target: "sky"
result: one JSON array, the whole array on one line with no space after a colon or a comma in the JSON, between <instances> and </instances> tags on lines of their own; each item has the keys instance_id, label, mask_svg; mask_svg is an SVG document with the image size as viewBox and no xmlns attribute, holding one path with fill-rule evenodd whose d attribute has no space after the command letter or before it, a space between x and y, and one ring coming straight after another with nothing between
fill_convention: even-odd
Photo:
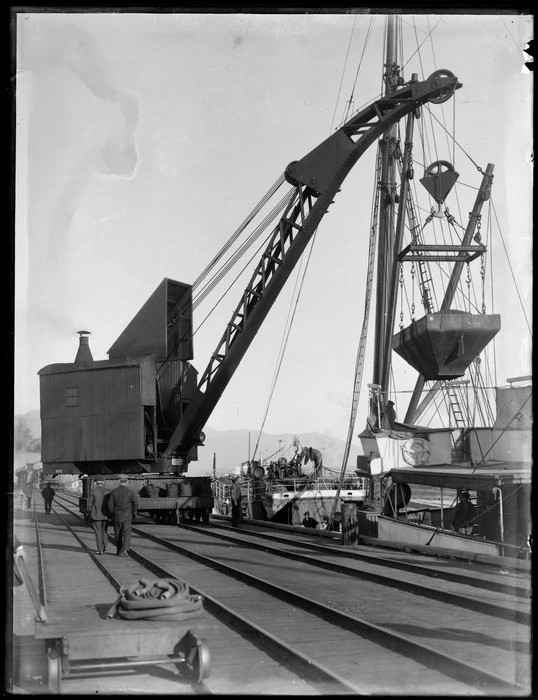
<instances>
[{"instance_id":1,"label":"sky","mask_svg":"<svg viewBox=\"0 0 538 700\"><path fill-rule=\"evenodd\" d=\"M326 138L338 125L352 96L355 110L379 95L383 41L383 15L310 15L78 13L19 11L16 24L15 414L39 408L38 370L50 364L74 361L80 329L91 331L90 346L95 360L107 359L107 351L164 277L192 284L290 162L299 159ZM498 285L493 310L501 314L503 326L496 343L497 379L531 374L531 338L521 305L532 322L532 76L524 67L524 48L533 35L531 16L478 14L403 16L404 50L413 54L417 38L424 44L404 68L406 80L416 71L422 79L438 68L450 69L464 85L442 109L448 122L456 115L456 139L468 155L458 148L455 165L461 175L460 202L451 209L465 225L481 177L474 164L495 163L494 197L496 218L503 237L494 244L492 271ZM207 423L216 430L261 428L270 433L319 432L345 440L349 423L356 353L364 305L366 260L375 152L371 148L350 174L318 230L282 366L270 405L268 401L296 275L280 296ZM194 337L195 367L202 374L240 298L245 283L234 288ZM404 390L412 388L417 373L401 363L394 365ZM453 147L441 141L438 159L450 159ZM195 311L195 328L212 305ZM247 282L257 261L256 257L242 279ZM358 415L359 432L364 424L365 409ZM367 368L362 390L371 379Z\"/></svg>"}]
</instances>

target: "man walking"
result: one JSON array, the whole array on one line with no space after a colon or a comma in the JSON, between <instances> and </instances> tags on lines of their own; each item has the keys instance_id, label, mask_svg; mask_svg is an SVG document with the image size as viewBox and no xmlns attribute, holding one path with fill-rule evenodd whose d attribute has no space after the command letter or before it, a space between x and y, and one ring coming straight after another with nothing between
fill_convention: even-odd
<instances>
[{"instance_id":1,"label":"man walking","mask_svg":"<svg viewBox=\"0 0 538 700\"><path fill-rule=\"evenodd\" d=\"M34 486L31 484L25 484L23 488L23 491L25 495L27 503L26 502L26 506L29 510L32 506L32 501L34 489Z\"/></svg>"},{"instance_id":2,"label":"man walking","mask_svg":"<svg viewBox=\"0 0 538 700\"><path fill-rule=\"evenodd\" d=\"M55 492L49 482L42 490L41 493L44 500L45 514L51 514L51 509L53 500L55 495Z\"/></svg>"},{"instance_id":3,"label":"man walking","mask_svg":"<svg viewBox=\"0 0 538 700\"><path fill-rule=\"evenodd\" d=\"M88 501L88 511L91 524L95 534L97 550L96 554L101 555L106 551L108 539L107 530L106 532L109 516L108 506L109 494L109 490L104 487L104 480L98 478L95 483L95 487L91 490Z\"/></svg>"},{"instance_id":4,"label":"man walking","mask_svg":"<svg viewBox=\"0 0 538 700\"><path fill-rule=\"evenodd\" d=\"M137 511L137 498L132 490L127 487L128 480L127 476L122 475L119 479L120 485L110 492L108 507L113 519L115 539L116 540L117 556L127 556L130 546L130 542L132 526L132 520L136 517Z\"/></svg>"}]
</instances>

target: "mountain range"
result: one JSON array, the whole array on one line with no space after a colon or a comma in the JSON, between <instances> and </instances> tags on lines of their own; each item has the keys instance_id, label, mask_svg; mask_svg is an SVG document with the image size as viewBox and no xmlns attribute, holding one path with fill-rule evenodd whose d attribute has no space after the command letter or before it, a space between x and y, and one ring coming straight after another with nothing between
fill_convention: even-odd
<instances>
[{"instance_id":1,"label":"mountain range","mask_svg":"<svg viewBox=\"0 0 538 700\"><path fill-rule=\"evenodd\" d=\"M246 429L219 431L208 426L204 427L205 439L204 446L198 449L198 461L190 463L188 472L191 476L212 474L214 460L217 473L233 472L236 468L253 457L260 461L276 461L280 455L290 459L294 454L293 439L297 437L301 445L318 449L323 453L323 466L339 473L345 448L345 441L336 439L320 433L302 433L295 436L291 433L270 434ZM16 414L14 422L14 465L16 470L40 459L41 427L39 411L34 410L24 414ZM357 455L362 454L361 447L352 444L349 456L347 470L351 471L355 468ZM254 456L254 449L258 443L258 448Z\"/></svg>"}]
</instances>

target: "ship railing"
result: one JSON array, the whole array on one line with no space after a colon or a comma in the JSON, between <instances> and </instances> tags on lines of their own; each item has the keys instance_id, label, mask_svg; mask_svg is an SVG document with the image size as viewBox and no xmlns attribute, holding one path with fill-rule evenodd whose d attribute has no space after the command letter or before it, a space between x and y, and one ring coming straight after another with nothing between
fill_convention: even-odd
<instances>
[{"instance_id":1,"label":"ship railing","mask_svg":"<svg viewBox=\"0 0 538 700\"><path fill-rule=\"evenodd\" d=\"M273 481L266 481L260 484L254 480L241 483L241 488L243 499L248 501L262 498L268 495L277 495L286 492L294 492L328 490L336 490L338 487L338 480L329 480L322 478L307 481L296 479L275 482ZM213 497L220 501L225 501L230 498L230 483L215 479L212 483ZM356 490L360 491L364 490L364 485L362 479L354 479L344 481L341 487L344 490Z\"/></svg>"},{"instance_id":2,"label":"ship railing","mask_svg":"<svg viewBox=\"0 0 538 700\"><path fill-rule=\"evenodd\" d=\"M223 502L230 498L230 488L229 484L224 483L217 480L213 480L212 485L213 495L216 500Z\"/></svg>"},{"instance_id":3,"label":"ship railing","mask_svg":"<svg viewBox=\"0 0 538 700\"><path fill-rule=\"evenodd\" d=\"M288 491L335 490L338 488L338 480L329 480L322 478L307 481L306 483L300 480L287 480L284 482L271 483L270 487L272 493L276 494ZM364 490L364 484L362 479L345 480L340 488L343 490Z\"/></svg>"}]
</instances>

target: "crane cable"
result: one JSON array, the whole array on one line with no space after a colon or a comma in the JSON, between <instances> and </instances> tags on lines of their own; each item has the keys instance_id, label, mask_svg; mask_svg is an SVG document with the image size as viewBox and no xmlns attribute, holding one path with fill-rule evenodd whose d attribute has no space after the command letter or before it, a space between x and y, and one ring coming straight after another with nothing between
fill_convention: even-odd
<instances>
[{"instance_id":1,"label":"crane cable","mask_svg":"<svg viewBox=\"0 0 538 700\"><path fill-rule=\"evenodd\" d=\"M241 234L272 197L284 182L285 178L282 174L263 197L239 227L230 237L213 259L200 274L193 283L192 288L194 290L200 287L211 272L236 241ZM236 253L231 259L237 260L249 248L252 243L267 226L271 219L275 217L277 212L281 211L286 205L292 193L288 192L259 225L250 236L247 243L242 244L239 250L244 252ZM192 306L193 310L216 285L222 277L222 270L230 267L230 263L223 263L220 274L216 273L210 281L206 282L204 286L193 299ZM177 305L177 311L169 323L169 327L188 309L189 301L180 300Z\"/></svg>"},{"instance_id":2,"label":"crane cable","mask_svg":"<svg viewBox=\"0 0 538 700\"><path fill-rule=\"evenodd\" d=\"M193 284L193 289L197 288L203 281L216 264L234 243L248 225L255 217L267 202L270 199L283 183L285 178L282 173L279 177L250 213L239 227L232 235L221 249L196 279Z\"/></svg>"},{"instance_id":3,"label":"crane cable","mask_svg":"<svg viewBox=\"0 0 538 700\"><path fill-rule=\"evenodd\" d=\"M314 234L302 275L298 290L296 285L290 304L290 311L288 314L289 322L285 328L274 375L265 411L257 441L254 454L256 454L266 420L281 368L284 356L296 311L315 242L317 231ZM371 18L369 28L365 40L361 57L355 78L350 98L347 104L351 104L354 91L368 40L373 22L373 18ZM345 59L340 86L341 87L349 53L355 24L355 17ZM334 113L333 118L330 131L332 131L334 120ZM297 295L294 303L294 298L295 292ZM340 88L337 96L340 96Z\"/></svg>"},{"instance_id":4,"label":"crane cable","mask_svg":"<svg viewBox=\"0 0 538 700\"><path fill-rule=\"evenodd\" d=\"M196 308L206 297L222 280L228 273L231 269L267 228L277 215L290 204L293 199L296 192L296 188L292 188L277 204L265 218L241 245L239 248L228 260L212 278L195 296L193 302L193 308Z\"/></svg>"},{"instance_id":5,"label":"crane cable","mask_svg":"<svg viewBox=\"0 0 538 700\"><path fill-rule=\"evenodd\" d=\"M296 188L292 188L280 201L251 234L230 259L221 268L191 302L189 298L185 299L182 297L176 304L176 311L168 323L168 329L184 314L190 304L193 311L216 286L229 271L254 243L267 228L275 217L291 204L295 196ZM241 275L267 242L267 237L260 245L254 253L195 330L190 333L190 327L184 336L180 339L179 343L190 341L208 319L231 289ZM282 184L284 178L280 178L264 197L261 202L249 216L232 237L236 241L239 232L244 230L247 224L252 220L254 211L259 212L263 206ZM157 380L161 379L171 366L170 360L176 358L178 348L174 345L161 365L157 376ZM199 285L218 261L230 247L231 243L225 245L202 274L197 279L195 283Z\"/></svg>"},{"instance_id":6,"label":"crane cable","mask_svg":"<svg viewBox=\"0 0 538 700\"><path fill-rule=\"evenodd\" d=\"M262 435L264 426L266 421L280 371L292 326L295 316L305 277L312 252L317 231L316 228L313 239L303 271L302 276L298 275L296 281L294 290L285 326L275 370L262 422L258 436L252 459L255 458ZM300 283L298 289L297 288L300 277ZM295 303L293 301L295 296Z\"/></svg>"},{"instance_id":7,"label":"crane cable","mask_svg":"<svg viewBox=\"0 0 538 700\"><path fill-rule=\"evenodd\" d=\"M197 327L193 332L193 336L198 332L235 284L248 267L250 269L251 264L255 258L259 256L263 248L266 247L268 241L272 234L270 234L267 238L263 240L239 272L219 298L214 305L208 312L203 320L199 323Z\"/></svg>"},{"instance_id":8,"label":"crane cable","mask_svg":"<svg viewBox=\"0 0 538 700\"><path fill-rule=\"evenodd\" d=\"M362 328L356 357L354 386L348 431L337 490L333 501L327 529L331 528L345 475L355 427L362 382L362 378L366 348L374 273L374 265L377 236L377 218L379 203L379 192L378 183L381 177L382 155L378 144L377 169L372 200L372 204L366 286Z\"/></svg>"}]
</instances>

